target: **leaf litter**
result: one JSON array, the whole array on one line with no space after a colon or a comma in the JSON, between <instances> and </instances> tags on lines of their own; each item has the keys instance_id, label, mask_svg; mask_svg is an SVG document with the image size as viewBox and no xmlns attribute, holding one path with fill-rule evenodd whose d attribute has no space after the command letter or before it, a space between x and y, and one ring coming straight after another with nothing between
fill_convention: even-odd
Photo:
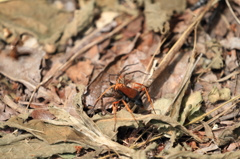
<instances>
[{"instance_id":1,"label":"leaf litter","mask_svg":"<svg viewBox=\"0 0 240 159\"><path fill-rule=\"evenodd\" d=\"M1 48L0 57L0 136L0 154L6 158L67 158L181 158L237 158L239 154L239 84L239 48L238 44L239 22L237 18L239 14L239 5L238 1L211 0L201 4L189 0L173 1L128 1L97 0L85 1L68 0L68 4L64 1L0 1L1 10L0 39ZM153 110L144 86L146 87L154 106ZM119 76L124 67L126 76Z\"/></svg>"}]
</instances>

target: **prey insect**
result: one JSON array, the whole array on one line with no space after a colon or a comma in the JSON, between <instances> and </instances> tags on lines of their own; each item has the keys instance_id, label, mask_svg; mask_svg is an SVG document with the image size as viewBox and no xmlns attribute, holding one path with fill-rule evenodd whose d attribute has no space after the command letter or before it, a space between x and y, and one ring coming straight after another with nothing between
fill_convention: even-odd
<instances>
[{"instance_id":1,"label":"prey insect","mask_svg":"<svg viewBox=\"0 0 240 159\"><path fill-rule=\"evenodd\" d=\"M98 102L104 98L107 93L111 90L116 94L117 94L116 99L117 100L112 103L112 109L114 116L115 123L114 128L114 132L116 129L116 115L119 104L123 104L130 113L134 120L139 124L135 117L134 118L133 111L130 109L129 104L130 102L133 103L138 106L143 106L142 96L145 94L147 98L147 99L151 106L155 114L156 114L149 94L146 87L143 84L135 82L126 79L126 76L137 72L145 74L144 72L140 71L139 70L126 73L123 73L127 71L129 66L135 65L138 63L134 64L127 65L121 70L119 74L110 74L109 77L109 81L111 86L106 89L97 99L94 104L94 108ZM114 83L111 82L110 79L111 76L116 76L116 82Z\"/></svg>"}]
</instances>

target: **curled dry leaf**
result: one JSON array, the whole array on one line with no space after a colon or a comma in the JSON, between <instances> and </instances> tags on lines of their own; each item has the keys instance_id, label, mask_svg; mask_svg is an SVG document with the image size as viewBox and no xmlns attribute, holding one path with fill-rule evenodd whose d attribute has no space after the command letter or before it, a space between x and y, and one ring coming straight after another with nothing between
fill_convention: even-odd
<instances>
[{"instance_id":1,"label":"curled dry leaf","mask_svg":"<svg viewBox=\"0 0 240 159\"><path fill-rule=\"evenodd\" d=\"M214 103L220 100L225 100L223 101L228 100L231 98L231 92L229 88L225 88L218 90L215 86L215 89L214 87L210 93L209 92L208 98L211 103Z\"/></svg>"},{"instance_id":2,"label":"curled dry leaf","mask_svg":"<svg viewBox=\"0 0 240 159\"><path fill-rule=\"evenodd\" d=\"M192 118L197 117L194 115L198 115L195 113L199 113L199 109L201 108L201 102L203 101L202 97L201 92L196 92L192 93L189 97L185 97L185 101L183 101L183 107L184 109L181 115L181 118L180 123L183 124L184 124L185 120L188 119L191 121Z\"/></svg>"}]
</instances>

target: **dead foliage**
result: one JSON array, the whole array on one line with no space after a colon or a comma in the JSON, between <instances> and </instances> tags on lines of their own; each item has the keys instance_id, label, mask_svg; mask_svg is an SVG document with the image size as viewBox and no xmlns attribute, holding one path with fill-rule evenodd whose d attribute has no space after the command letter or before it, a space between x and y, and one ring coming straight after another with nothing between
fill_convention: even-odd
<instances>
[{"instance_id":1,"label":"dead foliage","mask_svg":"<svg viewBox=\"0 0 240 159\"><path fill-rule=\"evenodd\" d=\"M4 158L130 158L138 159L155 158L238 158L240 145L239 104L240 92L239 57L240 5L239 0L211 0L207 1L187 0L135 0L118 1L114 0L46 0L39 1L25 0L0 0L0 155Z\"/></svg>"}]
</instances>

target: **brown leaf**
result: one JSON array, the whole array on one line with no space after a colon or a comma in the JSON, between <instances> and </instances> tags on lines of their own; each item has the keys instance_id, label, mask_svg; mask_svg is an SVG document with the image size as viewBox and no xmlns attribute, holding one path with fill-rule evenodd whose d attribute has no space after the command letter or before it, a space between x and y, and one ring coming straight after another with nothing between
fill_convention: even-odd
<instances>
[{"instance_id":1,"label":"brown leaf","mask_svg":"<svg viewBox=\"0 0 240 159\"><path fill-rule=\"evenodd\" d=\"M139 32L143 29L142 28L143 16L139 16L138 18L134 20L130 23L129 24L126 28L126 29L123 30L123 35L124 33L125 38L130 38L134 36Z\"/></svg>"},{"instance_id":2,"label":"brown leaf","mask_svg":"<svg viewBox=\"0 0 240 159\"><path fill-rule=\"evenodd\" d=\"M27 87L26 93L30 96L31 95L31 91L33 91L40 82L41 78L41 70L40 68L42 59L45 54L45 52L41 50L37 49L32 49L24 47L18 47L20 53L22 51L27 51L31 53L27 56L21 56L17 61L11 58L6 55L7 50L0 54L0 73L14 81L16 81L21 83ZM40 87L38 93L37 92L37 97L42 97L45 99L52 99L56 101L59 101L58 97L54 94L42 87Z\"/></svg>"},{"instance_id":3,"label":"brown leaf","mask_svg":"<svg viewBox=\"0 0 240 159\"><path fill-rule=\"evenodd\" d=\"M136 65L134 65L130 66L128 71L126 72L136 71L136 70L140 71L145 72L145 69L143 65L138 57L142 58L140 57L142 56L137 56L138 52L140 54L145 54L137 51L133 51L128 55L124 56L118 60L114 65L114 63L110 63L100 74L89 86L88 88L89 94L87 94L85 98L86 102L86 105L90 106L94 106L94 104L97 99L110 85L109 81L108 83L109 75L112 74L117 74L121 71L123 67L127 65L136 63ZM143 77L142 73L137 73L133 74L133 81L140 83L142 83L142 77ZM116 76L111 78L111 82L115 83L116 77ZM101 108L101 102L98 102L96 108ZM111 91L107 92L111 94ZM107 103L103 104L104 105Z\"/></svg>"},{"instance_id":4,"label":"brown leaf","mask_svg":"<svg viewBox=\"0 0 240 159\"><path fill-rule=\"evenodd\" d=\"M88 61L81 61L77 63L78 64L72 66L68 69L67 70L66 72L68 76L74 83L78 84L87 85L89 81L88 82L89 78L89 77L91 74L94 66L92 65L90 60L86 60Z\"/></svg>"},{"instance_id":5,"label":"brown leaf","mask_svg":"<svg viewBox=\"0 0 240 159\"><path fill-rule=\"evenodd\" d=\"M34 108L36 108L32 111L31 116L33 119L40 119L51 120L55 118L55 116L49 112L47 107L46 105L40 106L35 105L31 104L31 107Z\"/></svg>"},{"instance_id":6,"label":"brown leaf","mask_svg":"<svg viewBox=\"0 0 240 159\"><path fill-rule=\"evenodd\" d=\"M8 119L13 115L17 115L17 112L14 110L10 108L0 101L0 121L3 121Z\"/></svg>"}]
</instances>

